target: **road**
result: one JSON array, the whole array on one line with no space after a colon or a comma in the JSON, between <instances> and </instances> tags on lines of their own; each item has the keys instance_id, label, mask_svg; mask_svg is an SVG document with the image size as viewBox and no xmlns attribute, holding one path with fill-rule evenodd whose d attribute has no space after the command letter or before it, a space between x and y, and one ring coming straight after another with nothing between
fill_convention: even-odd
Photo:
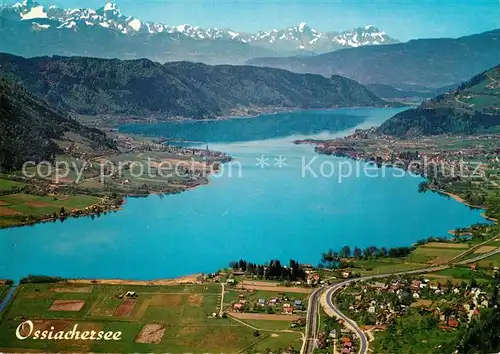
<instances>
[{"instance_id":1,"label":"road","mask_svg":"<svg viewBox=\"0 0 500 354\"><path fill-rule=\"evenodd\" d=\"M334 292L347 285L356 282L366 281L379 278L385 278L389 276L393 276L413 274L428 273L444 270L456 265L461 265L473 263L496 254L500 253L500 248L497 249L490 252L479 255L473 258L451 264L413 270L400 272L373 275L351 279L333 285L327 288L326 293L326 303L327 307L325 311L333 313L337 317L342 319L348 328L355 332L360 340L360 344L358 352L360 354L368 354L368 340L365 334L354 321L350 319L339 310L335 306L332 299ZM311 321L311 326L306 326L306 342L311 343L311 338L315 338L315 333L317 333L317 325L316 320L313 321L309 318L314 314L310 314L311 309L309 306L308 310L307 325ZM313 295L317 292L315 291L311 297L310 303L317 302L317 298L314 302ZM312 312L317 313L317 309L312 308ZM304 351L300 353L306 354L311 352ZM310 333L314 333L314 336L311 337ZM308 348L307 343L305 348Z\"/></svg>"},{"instance_id":2,"label":"road","mask_svg":"<svg viewBox=\"0 0 500 354\"><path fill-rule=\"evenodd\" d=\"M311 295L309 299L306 323L305 336L301 352L302 354L306 354L313 353L315 347L317 330L318 330L318 317L319 299L324 289L322 287L315 290Z\"/></svg>"},{"instance_id":3,"label":"road","mask_svg":"<svg viewBox=\"0 0 500 354\"><path fill-rule=\"evenodd\" d=\"M407 274L412 274L425 273L442 270L447 268L450 266L441 266L437 267L433 267L403 272L380 274L357 278L347 280L329 287L326 293L326 303L330 311L334 313L336 317L342 319L347 327L353 331L358 336L360 343L358 353L364 354L368 353L368 340L365 334L354 321L350 319L339 310L335 306L332 299L334 292L342 287L355 282L366 281L374 279Z\"/></svg>"},{"instance_id":4,"label":"road","mask_svg":"<svg viewBox=\"0 0 500 354\"><path fill-rule=\"evenodd\" d=\"M454 264L461 265L473 263L474 263L483 259L499 253L500 253L500 248L496 248L498 249L482 254L481 254L476 257L468 259L465 260L460 262L457 262Z\"/></svg>"}]
</instances>

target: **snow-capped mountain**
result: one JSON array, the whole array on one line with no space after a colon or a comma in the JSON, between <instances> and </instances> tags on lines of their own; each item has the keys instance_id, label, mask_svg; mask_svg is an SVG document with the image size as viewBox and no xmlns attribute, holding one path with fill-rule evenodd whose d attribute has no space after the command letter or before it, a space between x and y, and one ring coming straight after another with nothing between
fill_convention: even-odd
<instances>
[{"instance_id":1,"label":"snow-capped mountain","mask_svg":"<svg viewBox=\"0 0 500 354\"><path fill-rule=\"evenodd\" d=\"M26 0L0 9L0 15L11 20L31 21L33 29L39 31L61 29L71 29L75 31L90 27L101 27L125 35L169 33L178 39L211 40L223 40L236 42L264 48L282 53L291 54L295 52L308 51L317 53L335 50L342 48L395 43L397 41L373 26L365 26L340 33L330 32L320 32L304 23L284 29L263 30L256 33L238 32L230 29L210 28L202 28L186 24L182 25L169 25L143 21L135 17L122 14L116 4L112 2L108 2L102 7L96 10L87 8L75 9L61 9L54 6L45 7L34 0Z\"/></svg>"},{"instance_id":2,"label":"snow-capped mountain","mask_svg":"<svg viewBox=\"0 0 500 354\"><path fill-rule=\"evenodd\" d=\"M320 32L304 23L282 30L262 31L243 39L250 43L280 49L293 49L307 51L322 52L326 52L346 47L356 47L366 45L372 45L397 43L397 41L389 36L384 32L373 26L366 26L357 28L339 33L333 32Z\"/></svg>"}]
</instances>

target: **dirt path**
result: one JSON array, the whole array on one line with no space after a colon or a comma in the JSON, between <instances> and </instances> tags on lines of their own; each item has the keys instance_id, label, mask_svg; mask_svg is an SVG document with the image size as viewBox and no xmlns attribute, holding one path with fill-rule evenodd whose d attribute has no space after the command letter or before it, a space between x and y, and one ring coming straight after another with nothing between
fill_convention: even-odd
<instances>
[{"instance_id":1,"label":"dirt path","mask_svg":"<svg viewBox=\"0 0 500 354\"><path fill-rule=\"evenodd\" d=\"M221 317L223 313L224 303L224 299L225 285L223 282L221 285L221 288L222 286L221 295L220 307L219 312L219 313Z\"/></svg>"},{"instance_id":2,"label":"dirt path","mask_svg":"<svg viewBox=\"0 0 500 354\"><path fill-rule=\"evenodd\" d=\"M247 284L243 281L241 284L237 286L237 289L258 290L278 292L289 293L297 293L308 294L312 293L313 289L296 287L277 286L273 285L268 286L258 285Z\"/></svg>"},{"instance_id":3,"label":"dirt path","mask_svg":"<svg viewBox=\"0 0 500 354\"><path fill-rule=\"evenodd\" d=\"M65 283L76 284L96 284L119 285L173 285L196 284L202 284L198 279L201 275L201 273L172 279L161 279L149 281L136 281L132 280L112 279L71 279L64 281Z\"/></svg>"},{"instance_id":4,"label":"dirt path","mask_svg":"<svg viewBox=\"0 0 500 354\"><path fill-rule=\"evenodd\" d=\"M289 330L280 330L268 329L264 329L258 328L243 321L239 319L234 317L230 314L228 317L233 320L247 327L263 332L274 332L279 333L277 332L286 333L292 333L301 334L302 338L304 338L304 334L303 333L299 331Z\"/></svg>"},{"instance_id":5,"label":"dirt path","mask_svg":"<svg viewBox=\"0 0 500 354\"><path fill-rule=\"evenodd\" d=\"M244 320L256 320L279 321L290 321L290 322L298 319L302 316L294 315L269 314L261 313L237 313L235 312L230 314L232 317Z\"/></svg>"}]
</instances>

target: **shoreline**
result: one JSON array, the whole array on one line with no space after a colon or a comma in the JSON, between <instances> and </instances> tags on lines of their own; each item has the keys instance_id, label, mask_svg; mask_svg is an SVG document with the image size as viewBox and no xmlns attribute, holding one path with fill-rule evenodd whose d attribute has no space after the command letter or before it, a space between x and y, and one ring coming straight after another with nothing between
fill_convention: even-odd
<instances>
[{"instance_id":1,"label":"shoreline","mask_svg":"<svg viewBox=\"0 0 500 354\"><path fill-rule=\"evenodd\" d=\"M174 278L150 280L116 279L73 279L63 280L66 282L77 284L112 284L116 285L120 284L131 285L164 285L184 283L194 283L193 277L198 277L203 273L197 273L199 274L181 276ZM485 207L472 206L459 196L451 193L439 190L431 189L431 191L444 195L472 208L487 210ZM126 195L124 196L122 205L118 209L110 210L111 211L120 211L127 197L147 197L156 194L162 194L158 192L155 193L150 193L142 195ZM182 192L204 185L208 184L209 180L204 184L198 184L182 190ZM481 216L486 219L497 223L496 219L486 216L485 213L481 213ZM318 141L309 141L307 145L318 145ZM38 223L47 222L58 220L52 218ZM454 235L454 230L448 230L449 235ZM13 227L27 226L25 225L18 225L14 226L8 226ZM352 157L347 156L343 156L344 158L353 159ZM89 215L79 215L82 216L91 216ZM320 151L316 151L316 153L321 153ZM396 167L388 165L390 167ZM74 216L77 218L80 216Z\"/></svg>"},{"instance_id":2,"label":"shoreline","mask_svg":"<svg viewBox=\"0 0 500 354\"><path fill-rule=\"evenodd\" d=\"M400 106L396 105L374 106L335 106L320 108L285 107L264 108L261 112L243 113L237 113L220 115L213 118L199 118L176 116L161 118L150 117L146 118L142 121L138 119L130 119L130 122L117 122L106 127L108 129L116 129L123 125L132 125L145 124L143 125L159 124L169 122L212 122L236 119L248 119L255 118L262 115L274 115L284 113L291 113L305 111L330 111L346 109L361 109L404 108L410 108L413 106L404 104ZM108 118L115 119L118 121L122 118L118 116ZM95 116L96 120L101 116Z\"/></svg>"},{"instance_id":3,"label":"shoreline","mask_svg":"<svg viewBox=\"0 0 500 354\"><path fill-rule=\"evenodd\" d=\"M98 279L100 278L92 279L93 278L85 279L65 279L58 282L59 283L81 285L138 285L161 286L173 285L196 284L202 284L200 278L203 278L204 273L194 273L196 274L187 275L171 278L148 280L119 279Z\"/></svg>"},{"instance_id":4,"label":"shoreline","mask_svg":"<svg viewBox=\"0 0 500 354\"><path fill-rule=\"evenodd\" d=\"M322 150L317 147L328 140L303 139L305 140L297 140L293 141L293 144L298 145L305 145L314 146L314 151L318 154L323 154L329 156L333 156L350 160L357 161L363 160L367 163L377 164L376 161L369 160L358 157L350 156L349 154L341 153L337 154L333 153L328 153ZM487 216L486 213L488 211L487 207L483 206L472 205L464 199L458 195L438 189L428 188L432 192L437 193L443 196L446 196L472 209L479 209L485 211L480 214L480 216L487 220L491 221L497 224L498 220L492 217ZM383 161L379 167L383 166L387 168L393 168L402 169L391 164L384 162ZM418 173L423 179L427 178L424 174Z\"/></svg>"},{"instance_id":5,"label":"shoreline","mask_svg":"<svg viewBox=\"0 0 500 354\"><path fill-rule=\"evenodd\" d=\"M52 222L63 221L70 219L89 218L94 217L98 215L103 215L105 216L109 213L114 213L122 211L127 198L145 198L156 195L173 195L183 193L201 186L207 186L210 182L208 179L206 183L201 183L191 186L186 187L179 191L174 193L168 193L156 191L143 194L125 194L122 196L122 200L119 207L113 208L109 208L104 210L98 211L91 211L87 213L83 214L77 214L73 215L72 213L56 218L52 216L43 218L37 220L31 221L20 222L16 224L5 226L0 226L0 230L7 229L34 226L39 224L43 224ZM76 211L81 211L87 208L91 208L93 206L89 206L81 209L76 209Z\"/></svg>"},{"instance_id":6,"label":"shoreline","mask_svg":"<svg viewBox=\"0 0 500 354\"><path fill-rule=\"evenodd\" d=\"M498 220L492 217L487 216L486 213L488 209L486 207L482 206L476 206L472 205L458 195L448 192L440 190L433 189L429 189L433 192L443 195L447 196L452 199L473 209L478 209L483 210L485 211L480 214L480 216L487 220L491 221L496 224L498 223Z\"/></svg>"},{"instance_id":7,"label":"shoreline","mask_svg":"<svg viewBox=\"0 0 500 354\"><path fill-rule=\"evenodd\" d=\"M6 226L0 226L0 230L6 229L17 228L21 227L34 226L38 224L43 224L51 222L56 222L59 220L65 221L67 219L74 219L90 217L95 216L99 214L105 214L113 212L117 212L123 209L123 206L126 202L125 198L122 198L121 204L115 208L111 208L99 211L94 209L84 214L77 214L73 215L72 213L62 216L56 217L51 216L32 221L21 222L17 224ZM91 208L98 204L93 205L78 209L74 209L76 212L81 211L86 211L87 208Z\"/></svg>"},{"instance_id":8,"label":"shoreline","mask_svg":"<svg viewBox=\"0 0 500 354\"><path fill-rule=\"evenodd\" d=\"M35 218L16 222L15 224L1 225L0 230L22 227L33 226L47 223L60 221L62 222L68 219L77 219L81 217L93 217L103 215L113 212L118 212L122 210L127 198L146 198L155 195L173 195L182 193L199 187L209 185L211 173L207 173L205 177L189 184L183 185L178 185L178 189L174 191L151 190L144 190L144 193L127 193L119 189L106 192L109 194L98 194L79 193L86 196L94 196L99 198L101 202L81 208L73 208L70 212L66 212L64 215L55 213L42 215ZM100 205L111 193L116 193L120 198L120 202L113 204L106 204ZM213 160L221 165L232 161L231 156L227 159ZM221 170L218 165L212 172L217 173ZM25 194L23 191L19 193Z\"/></svg>"}]
</instances>

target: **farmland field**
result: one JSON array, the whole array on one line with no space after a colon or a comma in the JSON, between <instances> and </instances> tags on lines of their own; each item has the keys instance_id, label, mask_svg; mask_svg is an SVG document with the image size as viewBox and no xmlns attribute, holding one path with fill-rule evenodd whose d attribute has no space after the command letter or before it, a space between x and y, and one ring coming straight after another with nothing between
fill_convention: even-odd
<instances>
[{"instance_id":1,"label":"farmland field","mask_svg":"<svg viewBox=\"0 0 500 354\"><path fill-rule=\"evenodd\" d=\"M14 181L9 180L0 178L0 190L9 190L13 188L19 188L23 186L24 184L20 182Z\"/></svg>"},{"instance_id":2,"label":"farmland field","mask_svg":"<svg viewBox=\"0 0 500 354\"><path fill-rule=\"evenodd\" d=\"M460 249L469 249L468 244L464 243L456 243L438 242L430 242L426 244L421 247L430 248L441 248Z\"/></svg>"},{"instance_id":3,"label":"farmland field","mask_svg":"<svg viewBox=\"0 0 500 354\"><path fill-rule=\"evenodd\" d=\"M212 313L219 313L221 287L217 284L156 286L110 285L53 283L51 284L28 284L20 285L10 306L0 325L0 351L14 351L23 348L27 350L117 352L165 352L176 353L229 352L254 352L263 347L281 351L291 343L297 351L301 345L301 333L275 333L271 331L254 336L255 330L230 318L212 318ZM58 341L52 340L39 341L29 338L21 343L16 337L15 332L18 325L26 319L33 321L35 329L48 329L52 326L57 330L70 331L76 323L80 331L88 330L122 332L121 339L117 341L86 341L78 340Z\"/></svg>"},{"instance_id":4,"label":"farmland field","mask_svg":"<svg viewBox=\"0 0 500 354\"><path fill-rule=\"evenodd\" d=\"M81 209L99 202L100 198L87 195L68 195L46 196L39 196L20 193L0 196L0 227L15 224L19 222L19 217L31 216L36 217L42 216L46 214L59 213L62 207L69 211L73 209Z\"/></svg>"},{"instance_id":5,"label":"farmland field","mask_svg":"<svg viewBox=\"0 0 500 354\"><path fill-rule=\"evenodd\" d=\"M353 267L349 267L347 270L359 274L363 276L414 270L427 267L430 265L436 265L443 264L455 259L458 256L468 251L471 246L471 242L463 243L433 242L428 243L417 247L406 257L398 258L390 258L358 259L354 261ZM470 256L477 256L477 253L482 253L494 248L486 245L477 249L476 253Z\"/></svg>"},{"instance_id":6,"label":"farmland field","mask_svg":"<svg viewBox=\"0 0 500 354\"><path fill-rule=\"evenodd\" d=\"M494 255L489 257L482 260L478 262L478 265L481 267L488 267L491 265L495 266L500 267L500 254L496 254Z\"/></svg>"},{"instance_id":7,"label":"farmland field","mask_svg":"<svg viewBox=\"0 0 500 354\"><path fill-rule=\"evenodd\" d=\"M453 258L466 251L467 248L440 247L439 247L419 247L408 256L408 261L416 263L438 264L442 264L452 260Z\"/></svg>"}]
</instances>

